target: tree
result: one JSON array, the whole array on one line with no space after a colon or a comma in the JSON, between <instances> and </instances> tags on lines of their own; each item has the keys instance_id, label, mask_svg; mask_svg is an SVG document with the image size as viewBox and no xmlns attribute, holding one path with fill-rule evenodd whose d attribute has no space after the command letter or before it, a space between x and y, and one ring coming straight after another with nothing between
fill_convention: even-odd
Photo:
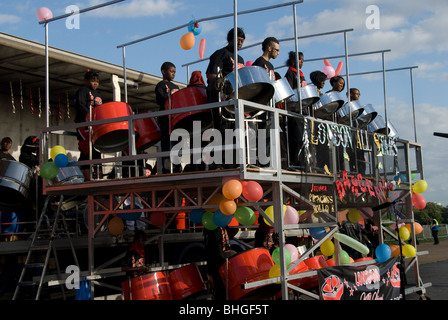
<instances>
[{"instance_id":1,"label":"tree","mask_svg":"<svg viewBox=\"0 0 448 320\"><path fill-rule=\"evenodd\" d=\"M446 221L444 220L448 218L448 208L444 208L439 204L431 202L428 202L425 208L420 210L421 209L418 209L414 208L414 218L420 222L420 224L431 224L433 218L437 219L440 223L444 222ZM445 216L443 218L443 214L444 212Z\"/></svg>"}]
</instances>

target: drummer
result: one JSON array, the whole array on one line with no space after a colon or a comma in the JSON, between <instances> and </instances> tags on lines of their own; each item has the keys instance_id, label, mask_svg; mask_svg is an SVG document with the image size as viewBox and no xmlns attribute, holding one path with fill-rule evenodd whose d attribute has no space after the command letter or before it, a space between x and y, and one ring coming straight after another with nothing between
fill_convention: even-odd
<instances>
[{"instance_id":1,"label":"drummer","mask_svg":"<svg viewBox=\"0 0 448 320\"><path fill-rule=\"evenodd\" d=\"M317 88L319 95L323 95L322 94L320 90L325 86L325 82L327 78L327 75L321 71L317 70L310 73L310 79L312 82Z\"/></svg>"},{"instance_id":2,"label":"drummer","mask_svg":"<svg viewBox=\"0 0 448 320\"><path fill-rule=\"evenodd\" d=\"M179 90L179 87L173 82L175 77L176 71L176 66L171 62L166 61L161 66L161 71L163 79L156 85L155 89L156 101L159 106L159 111L165 110L165 103L167 99L169 99L172 94ZM162 152L169 151L171 150L170 139L170 130L169 115L158 117L158 123L161 130L161 146ZM170 157L162 158L162 173L171 173L171 168ZM180 164L173 167L173 172L180 172Z\"/></svg>"},{"instance_id":3,"label":"drummer","mask_svg":"<svg viewBox=\"0 0 448 320\"><path fill-rule=\"evenodd\" d=\"M276 80L274 71L274 67L269 60L272 59L276 59L279 54L279 41L274 37L269 37L263 40L262 47L263 54L253 62L252 66L259 66L265 68L271 80Z\"/></svg>"},{"instance_id":4,"label":"drummer","mask_svg":"<svg viewBox=\"0 0 448 320\"><path fill-rule=\"evenodd\" d=\"M284 77L285 77L293 90L297 89L297 70L296 55L294 51L290 51L288 60L286 62L287 67L288 65L288 69ZM304 55L302 52L298 52L299 69L300 75L301 86L305 86L306 84L303 72L301 70L302 67L304 62Z\"/></svg>"},{"instance_id":5,"label":"drummer","mask_svg":"<svg viewBox=\"0 0 448 320\"><path fill-rule=\"evenodd\" d=\"M12 139L9 137L4 137L1 142L1 146L0 159L10 160L12 161L16 161L16 160L9 152L12 146Z\"/></svg>"},{"instance_id":6,"label":"drummer","mask_svg":"<svg viewBox=\"0 0 448 320\"><path fill-rule=\"evenodd\" d=\"M135 230L133 242L126 252L124 259L122 261L122 271L124 271L128 277L135 277L150 270L149 269L145 262L145 244L147 237L145 232L141 230Z\"/></svg>"},{"instance_id":7,"label":"drummer","mask_svg":"<svg viewBox=\"0 0 448 320\"><path fill-rule=\"evenodd\" d=\"M215 102L219 102L219 95L222 89L223 89L224 79L229 73L233 72L235 68L234 53L234 29L232 28L227 35L227 46L216 51L210 56L209 64L206 71L207 85L207 98L209 103ZM217 107L212 109L213 117L213 125L215 129L221 129L222 123L220 113ZM237 50L240 50L245 40L245 33L241 28L237 28ZM244 60L239 54L238 57L237 68L244 67Z\"/></svg>"},{"instance_id":8,"label":"drummer","mask_svg":"<svg viewBox=\"0 0 448 320\"><path fill-rule=\"evenodd\" d=\"M74 100L76 111L75 123L86 122L86 117L89 113L91 109L103 104L101 95L97 90L99 86L99 75L97 72L87 69L87 70L84 76L84 85L76 92ZM79 127L77 130L78 146L80 153L79 161L89 160L89 131L88 127ZM90 181L90 165L83 165L80 167L86 181ZM102 154L92 147L92 159L100 159ZM98 173L95 165L94 176L97 179ZM99 175L102 176L102 168L100 165L99 170Z\"/></svg>"},{"instance_id":9,"label":"drummer","mask_svg":"<svg viewBox=\"0 0 448 320\"><path fill-rule=\"evenodd\" d=\"M329 79L330 83L330 84L332 87L332 89L326 92L328 92L334 91L341 92L345 89L345 81L343 77L339 76L335 76Z\"/></svg>"}]
</instances>

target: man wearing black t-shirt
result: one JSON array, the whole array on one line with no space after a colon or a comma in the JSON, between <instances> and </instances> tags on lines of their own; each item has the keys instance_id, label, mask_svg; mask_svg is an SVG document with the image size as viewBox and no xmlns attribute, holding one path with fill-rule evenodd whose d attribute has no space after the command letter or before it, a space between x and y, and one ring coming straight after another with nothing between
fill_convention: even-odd
<instances>
[{"instance_id":1,"label":"man wearing black t-shirt","mask_svg":"<svg viewBox=\"0 0 448 320\"><path fill-rule=\"evenodd\" d=\"M274 37L268 37L263 41L262 46L263 54L253 62L252 66L259 66L265 68L271 80L275 80L274 68L272 64L269 60L272 59L276 59L279 53L279 41Z\"/></svg>"}]
</instances>

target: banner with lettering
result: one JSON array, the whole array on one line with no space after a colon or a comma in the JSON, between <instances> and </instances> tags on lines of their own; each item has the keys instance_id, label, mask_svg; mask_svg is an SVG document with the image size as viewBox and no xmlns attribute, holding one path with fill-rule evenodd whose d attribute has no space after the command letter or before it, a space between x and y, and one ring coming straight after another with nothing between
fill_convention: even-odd
<instances>
[{"instance_id":1,"label":"banner with lettering","mask_svg":"<svg viewBox=\"0 0 448 320\"><path fill-rule=\"evenodd\" d=\"M352 266L348 265L323 268L317 270L318 274L320 300L394 300L401 299L400 284L399 257L394 257L383 263L377 263L369 265L359 266Z\"/></svg>"}]
</instances>

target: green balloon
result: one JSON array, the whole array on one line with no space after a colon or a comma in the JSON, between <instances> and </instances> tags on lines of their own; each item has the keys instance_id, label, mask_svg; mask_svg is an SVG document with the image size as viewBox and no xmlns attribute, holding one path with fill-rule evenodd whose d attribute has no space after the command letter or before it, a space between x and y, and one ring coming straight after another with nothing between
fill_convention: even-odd
<instances>
[{"instance_id":1,"label":"green balloon","mask_svg":"<svg viewBox=\"0 0 448 320\"><path fill-rule=\"evenodd\" d=\"M272 253L272 258L275 264L280 265L280 248L276 248ZM284 249L284 252L286 265L289 265L291 262L291 256L290 252L286 249Z\"/></svg>"},{"instance_id":2,"label":"green balloon","mask_svg":"<svg viewBox=\"0 0 448 320\"><path fill-rule=\"evenodd\" d=\"M41 168L40 169L40 176L45 179L53 179L57 175L59 171L59 167L53 162L48 162L44 164L43 164Z\"/></svg>"},{"instance_id":3,"label":"green balloon","mask_svg":"<svg viewBox=\"0 0 448 320\"><path fill-rule=\"evenodd\" d=\"M202 222L204 227L208 230L213 230L217 228L217 226L213 221L214 212L205 212L202 216Z\"/></svg>"},{"instance_id":4,"label":"green balloon","mask_svg":"<svg viewBox=\"0 0 448 320\"><path fill-rule=\"evenodd\" d=\"M238 207L234 214L234 216L236 219L240 224L245 226L254 224L256 220L256 216L254 212L251 208L245 207Z\"/></svg>"},{"instance_id":5,"label":"green balloon","mask_svg":"<svg viewBox=\"0 0 448 320\"><path fill-rule=\"evenodd\" d=\"M341 249L339 250L340 260L340 264L343 265L350 264L350 258L347 252ZM336 261L335 252L333 255L333 261Z\"/></svg>"}]
</instances>

